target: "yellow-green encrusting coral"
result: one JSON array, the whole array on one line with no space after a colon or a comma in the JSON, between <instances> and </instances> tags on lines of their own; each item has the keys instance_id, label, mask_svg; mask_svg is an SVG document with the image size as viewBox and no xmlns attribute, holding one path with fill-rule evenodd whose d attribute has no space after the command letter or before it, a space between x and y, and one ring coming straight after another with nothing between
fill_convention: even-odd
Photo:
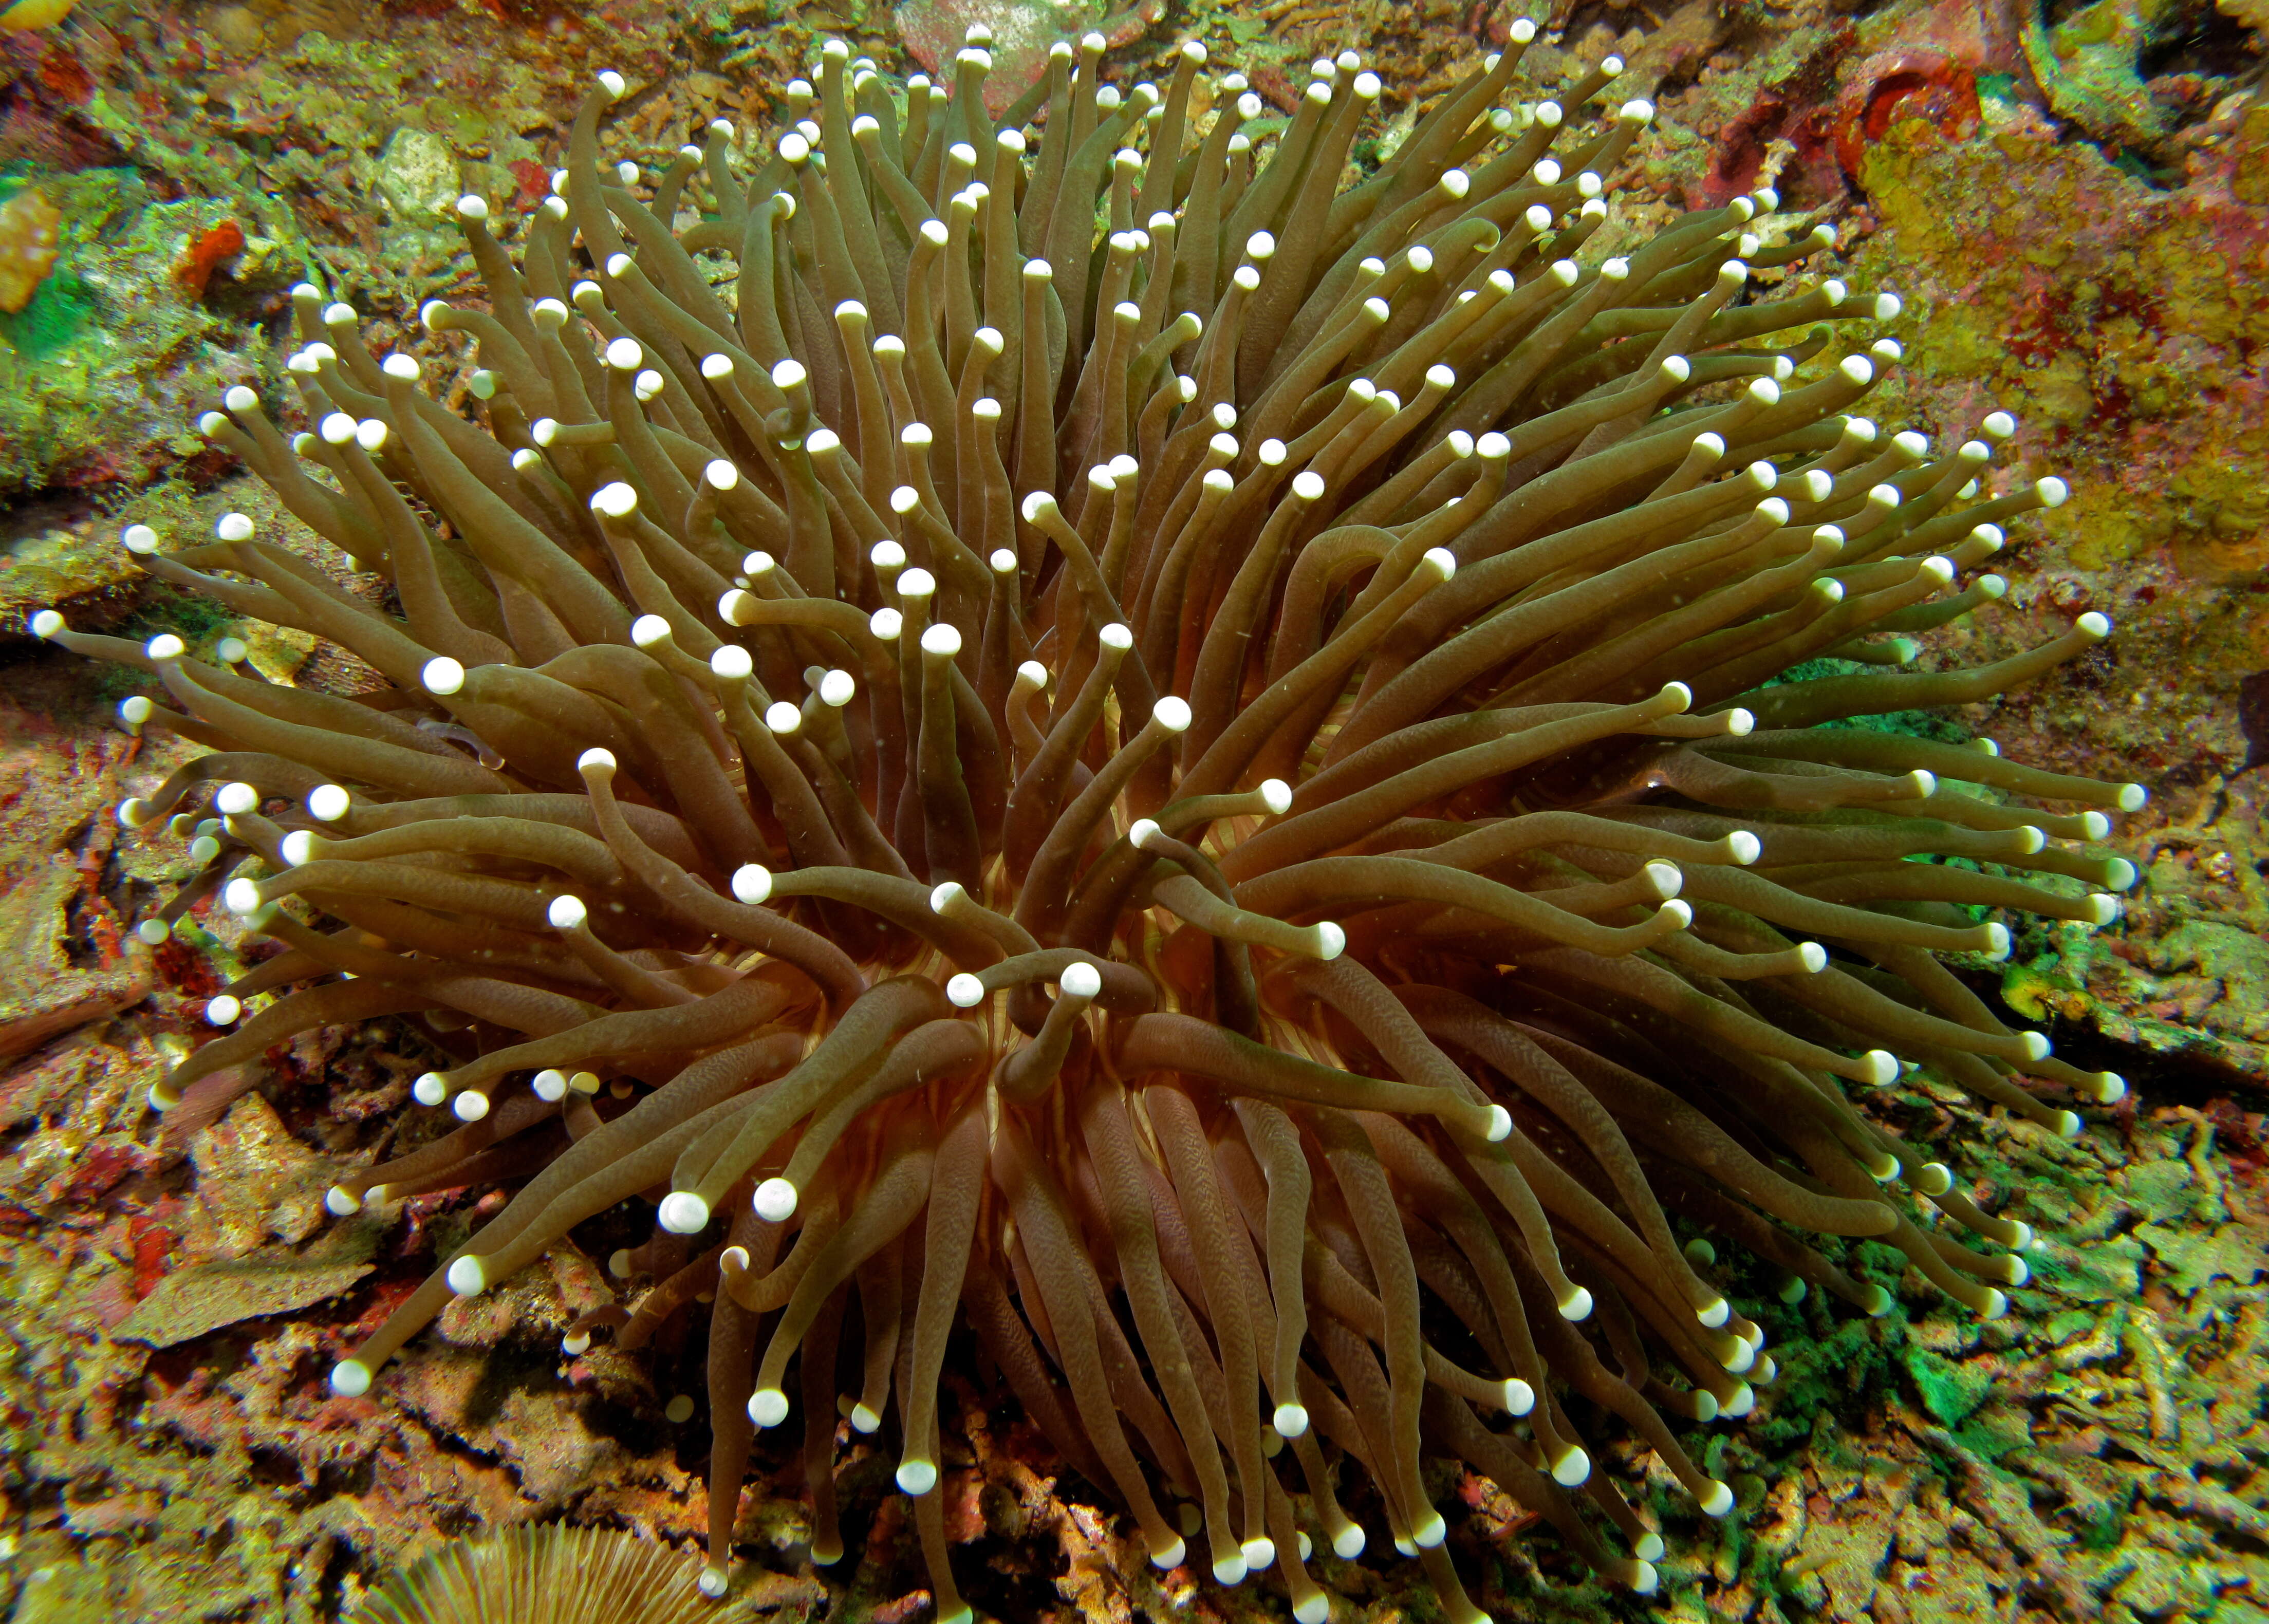
<instances>
[{"instance_id":1,"label":"yellow-green encrusting coral","mask_svg":"<svg viewBox=\"0 0 2269 1624\"><path fill-rule=\"evenodd\" d=\"M1807 1236L1877 1236L1976 1313L1999 1314L2028 1240L1851 1101L1920 1063L2010 1111L2074 1132L2026 1079L2101 1103L2124 1089L2003 1024L1938 956L2007 952L1996 908L2105 922L2117 902L2028 875L2123 888L2132 870L2074 848L2143 794L1843 721L1987 696L2047 672L2109 634L2093 613L2047 645L1979 670L1908 671L1918 634L1997 598L2001 524L2064 497L2059 481L1988 484L2006 413L1943 449L1857 415L1897 344L1866 336L1897 304L1800 271L1833 233L1785 233L1765 191L1601 255L1602 191L1652 109L1606 97L1619 63L1531 101L1514 92L1526 24L1368 173L1349 160L1382 89L1353 56L1318 63L1290 123L1256 143L1260 99L1186 45L1167 85L1105 86L1093 36L997 120L983 111L984 41L904 97L838 44L788 92L792 127L747 161L722 124L657 179L599 160L599 123L625 85L603 74L515 262L472 197L459 209L488 302L426 307L426 326L478 345L478 424L443 409L413 357L371 353L351 310L301 290L292 373L311 430L287 439L249 389L204 422L310 529L391 591L382 609L233 515L186 551L126 535L153 572L349 649L377 675L353 696L278 686L164 636L143 646L40 623L41 634L150 674L125 718L211 748L121 818L190 837L205 867L146 932L212 894L282 947L213 1003L219 1025L155 1100L312 1025L389 1015L426 1024L457 1058L415 1092L458 1126L331 1190L333 1211L503 1181L517 1193L331 1375L358 1395L451 1300L510 1278L585 1219L643 1196L658 1228L614 1264L652 1290L572 1330L641 1344L672 1316L709 1310L710 1593L727 1588L738 1493L758 1428L800 1426L819 1562L835 1561L837 1421L896 1456L944 1620L964 1619L943 1533L939 1371L965 1326L1069 1465L1126 1508L1155 1562L1282 1585L1302 1624L1328 1610L1305 1561L1318 1537L1348 1557L1381 1531L1472 1620L1421 1458L1456 1458L1544 1517L1603 1576L1646 1591L1661 1539L1593 1458L1563 1404L1577 1395L1632 1429L1710 1515L1732 1507L1671 1425L1739 1421L1775 1369L1762 1333L1674 1236L1689 1222L1872 1313L1890 1303L1808 1245ZM1828 654L1857 674L1777 684L1787 667ZM1338 1496L1359 1475L1385 1526L1364 1529ZM1995 1251L1916 1222L1922 1202Z\"/></svg>"}]
</instances>

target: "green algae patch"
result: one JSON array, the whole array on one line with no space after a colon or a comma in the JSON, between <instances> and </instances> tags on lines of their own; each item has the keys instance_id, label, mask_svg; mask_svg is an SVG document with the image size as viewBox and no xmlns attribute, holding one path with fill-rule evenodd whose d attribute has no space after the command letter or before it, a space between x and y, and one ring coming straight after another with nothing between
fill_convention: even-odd
<instances>
[{"instance_id":1,"label":"green algae patch","mask_svg":"<svg viewBox=\"0 0 2269 1624\"><path fill-rule=\"evenodd\" d=\"M2140 1244L2131 1236L2122 1236L2079 1246L2066 1246L2049 1242L2028 1256L2034 1279L2045 1289L2067 1301L2104 1303L2129 1301L2140 1288L2144 1253Z\"/></svg>"},{"instance_id":2,"label":"green algae patch","mask_svg":"<svg viewBox=\"0 0 2269 1624\"><path fill-rule=\"evenodd\" d=\"M1990 1362L1952 1362L1911 1342L1901 1351L1901 1362L1912 1380L1926 1410L1949 1428L1958 1428L1985 1401L1994 1384Z\"/></svg>"}]
</instances>

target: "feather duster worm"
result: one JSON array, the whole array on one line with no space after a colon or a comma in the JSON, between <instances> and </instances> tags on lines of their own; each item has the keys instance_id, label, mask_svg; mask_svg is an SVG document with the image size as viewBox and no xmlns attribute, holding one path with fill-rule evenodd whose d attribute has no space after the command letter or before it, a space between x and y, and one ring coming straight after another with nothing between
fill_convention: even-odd
<instances>
[{"instance_id":1,"label":"feather duster worm","mask_svg":"<svg viewBox=\"0 0 2269 1624\"><path fill-rule=\"evenodd\" d=\"M121 818L194 836L206 867L145 932L214 892L283 948L213 1002L218 1036L156 1089L156 1103L308 1027L391 1015L428 1023L459 1058L415 1092L462 1125L330 1191L332 1210L501 1180L517 1193L331 1375L358 1394L451 1299L505 1281L590 1216L644 1195L659 1229L615 1267L653 1288L573 1329L634 1345L709 1297L710 1593L722 1592L755 1429L800 1425L821 1562L839 1557L831 1475L839 1414L895 1453L945 1619L962 1619L941 1517L940 1367L965 1325L1068 1463L1122 1504L1162 1568L1198 1536L1221 1583L1273 1569L1304 1624L1327 1611L1303 1556L1366 1545L1338 1489L1357 1472L1457 1620L1474 1619L1420 1462L1458 1458L1548 1520L1603 1576L1644 1591L1661 1539L1592 1463L1567 1401L1619 1417L1712 1516L1732 1505L1670 1425L1742 1416L1772 1358L1673 1231L1684 1220L1870 1313L1890 1306L1807 1241L1872 1236L1979 1315L2024 1278L2025 1226L1986 1214L1850 1099L1917 1063L2031 1120L2076 1131L2022 1076L2108 1101L2124 1089L2003 1024L1938 956L2007 952L1999 909L2104 922L2117 902L2030 876L2124 887L2132 869L2075 849L2142 794L1844 720L1987 697L2043 675L2109 634L2102 616L1983 669L1907 672L1915 634L1996 598L2000 524L2064 496L2055 479L1979 493L2006 413L1945 451L1854 414L1897 344L1863 335L1898 304L1799 273L1832 231L1783 239L1769 191L1674 220L1624 255L1585 250L1648 103L1599 107L1613 61L1543 101L1511 100L1525 25L1371 172L1345 177L1379 83L1351 57L1318 63L1290 124L1254 143L1260 100L1186 45L1168 85L1104 86L1093 36L999 120L984 113L982 40L903 100L838 44L790 94L793 128L744 173L723 124L653 183L599 160L599 123L624 82L602 75L515 264L472 197L459 210L489 301L424 314L478 344L484 430L437 405L410 356L372 354L350 309L299 290L294 375L314 430L286 439L247 389L203 422L315 534L388 584L382 609L232 515L212 543L166 556L146 529L125 539L159 576L351 650L383 680L348 698L276 684L182 646L38 630L157 679L126 716L212 748ZM1996 1249L1917 1223L1918 1200ZM1855 674L1778 683L1816 655Z\"/></svg>"}]
</instances>

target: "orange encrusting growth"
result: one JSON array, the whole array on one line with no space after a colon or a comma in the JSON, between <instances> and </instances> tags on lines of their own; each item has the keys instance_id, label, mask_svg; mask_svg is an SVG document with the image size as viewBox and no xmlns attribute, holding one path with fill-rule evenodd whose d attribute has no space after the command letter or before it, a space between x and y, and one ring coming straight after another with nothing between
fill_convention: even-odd
<instances>
[{"instance_id":1,"label":"orange encrusting growth","mask_svg":"<svg viewBox=\"0 0 2269 1624\"><path fill-rule=\"evenodd\" d=\"M22 311L50 272L60 254L61 212L37 188L25 188L0 203L0 311L13 313Z\"/></svg>"}]
</instances>

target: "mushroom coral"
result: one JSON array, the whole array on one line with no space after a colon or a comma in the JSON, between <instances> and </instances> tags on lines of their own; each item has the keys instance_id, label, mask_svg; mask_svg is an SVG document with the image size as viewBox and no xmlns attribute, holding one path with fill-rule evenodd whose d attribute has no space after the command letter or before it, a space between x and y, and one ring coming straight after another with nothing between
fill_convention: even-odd
<instances>
[{"instance_id":1,"label":"mushroom coral","mask_svg":"<svg viewBox=\"0 0 2269 1624\"><path fill-rule=\"evenodd\" d=\"M713 1614L672 1550L615 1531L554 1526L514 1528L481 1539L449 1542L382 1583L353 1613L353 1624L691 1624Z\"/></svg>"},{"instance_id":2,"label":"mushroom coral","mask_svg":"<svg viewBox=\"0 0 2269 1624\"><path fill-rule=\"evenodd\" d=\"M1445 1456L1492 1480L1607 1578L1647 1591L1662 1540L1593 1459L1569 1407L1627 1427L1711 1516L1732 1507L1673 1428L1746 1414L1774 1362L1680 1224L1874 1314L1891 1305L1811 1243L1873 1236L1969 1310L1999 1314L2029 1239L1853 1103L1915 1064L2020 1117L2077 1132L2026 1080L2104 1103L2125 1089L2004 1023L1940 956L2007 954L2001 910L2104 923L2132 867L2081 850L2142 794L1851 720L1986 698L2045 674L2109 634L2093 613L2047 644L1976 669L1910 670L1921 634L1998 598L2001 526L2065 491L1989 474L2007 413L1944 450L1855 414L1899 346L1865 333L1899 307L1804 269L1832 230L1790 232L1770 190L1637 232L1603 198L1652 109L1603 101L1620 63L1518 100L1525 22L1372 167L1353 156L1382 86L1352 55L1318 63L1289 122L1253 138L1260 99L1185 44L1166 86L1103 85L1101 38L1057 48L1046 80L994 119L980 37L941 84L892 85L831 42L775 144L745 159L721 122L654 180L599 156L619 76L601 75L514 262L472 196L458 207L487 305L426 306L425 327L477 344L478 425L437 402L412 356L373 354L351 309L299 289L293 376L313 429L287 439L247 388L203 424L382 598L227 517L213 542L170 553L139 527L125 541L157 576L349 650L375 673L364 693L287 687L183 646L36 629L156 679L125 716L211 747L120 817L192 838L204 867L144 932L214 894L281 948L213 1002L218 1035L153 1090L156 1104L310 1027L388 1015L422 1024L453 1059L414 1091L455 1126L331 1189L331 1210L503 1183L515 1193L330 1376L356 1395L452 1300L506 1281L594 1216L644 1196L658 1227L613 1268L651 1289L576 1323L568 1352L708 1310L709 1594L727 1589L736 1504L758 1428L799 1424L819 1562L835 1561L837 1422L894 1454L945 1620L963 1619L942 1516L940 1369L964 1326L1068 1465L1124 1508L1161 1569L1199 1539L1219 1583L1273 1569L1303 1624L1326 1616L1307 1528L1347 1558L1369 1537L1340 1497L1351 1484L1461 1624L1477 1617L1421 1464Z\"/></svg>"}]
</instances>

